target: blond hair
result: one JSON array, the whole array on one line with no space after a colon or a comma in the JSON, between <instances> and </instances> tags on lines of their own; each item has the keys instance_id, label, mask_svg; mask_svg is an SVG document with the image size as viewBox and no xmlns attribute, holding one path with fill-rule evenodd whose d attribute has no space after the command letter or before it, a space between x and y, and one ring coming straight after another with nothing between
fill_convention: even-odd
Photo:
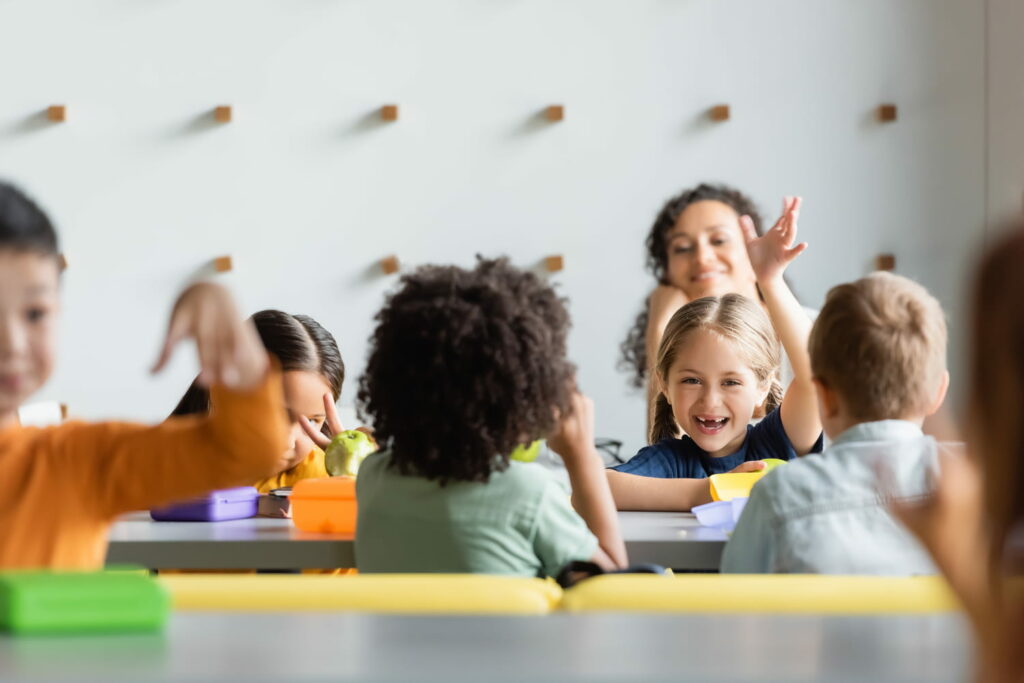
<instances>
[{"instance_id":1,"label":"blond hair","mask_svg":"<svg viewBox=\"0 0 1024 683\"><path fill-rule=\"evenodd\" d=\"M862 422L925 415L935 400L945 374L947 333L945 318L940 304L924 287L905 277L879 272L850 283L839 285L830 291L810 335L809 348L812 370L816 378L838 393L852 417Z\"/></svg>"},{"instance_id":2,"label":"blond hair","mask_svg":"<svg viewBox=\"0 0 1024 683\"><path fill-rule=\"evenodd\" d=\"M760 384L769 386L769 392L763 408L767 413L781 405L782 391L778 376L781 359L780 345L771 322L758 303L742 295L731 293L720 297L707 297L695 300L680 308L669 321L658 350L655 370L663 385L667 385L668 374L678 354L678 350L695 331L710 331L730 342L747 363ZM680 429L665 394L658 393L649 438L650 443L679 435Z\"/></svg>"}]
</instances>

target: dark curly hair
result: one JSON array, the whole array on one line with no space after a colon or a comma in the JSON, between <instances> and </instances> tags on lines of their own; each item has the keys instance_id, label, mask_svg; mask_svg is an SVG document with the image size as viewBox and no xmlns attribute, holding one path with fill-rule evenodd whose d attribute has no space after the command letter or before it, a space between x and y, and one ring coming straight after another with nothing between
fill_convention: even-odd
<instances>
[{"instance_id":1,"label":"dark curly hair","mask_svg":"<svg viewBox=\"0 0 1024 683\"><path fill-rule=\"evenodd\" d=\"M762 220L756 206L751 199L739 191L726 185L704 183L686 190L667 201L658 214L649 232L645 243L647 254L646 267L659 284L667 284L668 251L666 237L686 208L699 201L712 200L721 202L731 207L740 215L750 216L758 234L762 234ZM649 298L644 300L642 307L625 339L620 345L621 356L617 367L630 373L629 384L640 389L645 385L647 374L646 333L648 322Z\"/></svg>"},{"instance_id":2,"label":"dark curly hair","mask_svg":"<svg viewBox=\"0 0 1024 683\"><path fill-rule=\"evenodd\" d=\"M345 374L344 364L334 337L314 319L305 315L293 315L277 310L270 309L256 312L251 318L264 346L269 353L276 357L283 371L307 371L319 374L329 386L336 402L340 396ZM209 413L210 408L210 391L194 381L172 412L172 416Z\"/></svg>"},{"instance_id":3,"label":"dark curly hair","mask_svg":"<svg viewBox=\"0 0 1024 683\"><path fill-rule=\"evenodd\" d=\"M358 393L359 415L373 422L376 440L391 453L391 467L400 473L438 481L442 486L452 481L488 482L491 472L506 470L513 449L549 434L555 426L555 410L569 410L570 385L576 368L566 359L566 336L570 323L563 299L535 275L512 267L506 259L479 259L472 271L454 266L425 266L401 279L400 290L390 295L376 318L378 325L370 339L371 351Z\"/></svg>"}]
</instances>

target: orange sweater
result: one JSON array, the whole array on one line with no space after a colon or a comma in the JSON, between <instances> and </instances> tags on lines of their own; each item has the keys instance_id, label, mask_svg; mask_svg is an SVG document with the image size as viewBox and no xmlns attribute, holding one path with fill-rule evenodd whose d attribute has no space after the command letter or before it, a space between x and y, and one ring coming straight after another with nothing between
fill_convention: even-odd
<instances>
[{"instance_id":1,"label":"orange sweater","mask_svg":"<svg viewBox=\"0 0 1024 683\"><path fill-rule=\"evenodd\" d=\"M72 422L49 428L13 427L0 431L0 569L25 568L96 569L104 564L109 523L119 514L183 500L216 489L245 485L280 469L287 439L280 372L271 371L260 387L245 394L214 386L211 415L173 418L155 426L113 422L99 423Z\"/></svg>"}]
</instances>

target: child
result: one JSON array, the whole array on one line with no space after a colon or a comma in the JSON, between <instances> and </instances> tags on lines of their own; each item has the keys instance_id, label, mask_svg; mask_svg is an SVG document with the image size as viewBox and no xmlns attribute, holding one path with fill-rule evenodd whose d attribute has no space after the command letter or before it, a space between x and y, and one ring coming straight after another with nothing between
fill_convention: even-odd
<instances>
[{"instance_id":1,"label":"child","mask_svg":"<svg viewBox=\"0 0 1024 683\"><path fill-rule=\"evenodd\" d=\"M48 428L21 428L17 423L17 407L44 384L51 373L55 358L59 279L57 236L44 212L11 185L0 183L0 494L4 502L0 514L0 568L99 569L104 563L108 524L120 513L165 504L218 488L241 485L278 470L285 441L279 372L272 368L253 327L240 318L226 290L211 284L197 284L184 291L175 305L164 346L154 371L163 367L178 342L193 336L199 351L201 384L212 386L213 411L210 417L171 419L157 426L116 423L71 422Z\"/></svg>"},{"instance_id":2,"label":"child","mask_svg":"<svg viewBox=\"0 0 1024 683\"><path fill-rule=\"evenodd\" d=\"M1024 222L1002 232L1005 236L991 248L982 261L974 287L968 431L969 458L943 458L941 474L933 492L918 500L893 500L893 512L924 545L962 603L973 627L978 652L976 681L996 682L1024 680L1024 649L1020 648L1024 626L1024 597L1008 578L1024 574L1024 460L1021 455L1024 437L1024 310L1020 304L1024 291L1024 227Z\"/></svg>"},{"instance_id":3,"label":"child","mask_svg":"<svg viewBox=\"0 0 1024 683\"><path fill-rule=\"evenodd\" d=\"M254 484L261 493L267 493L275 488L288 487L303 479L327 477L323 448L329 444L329 438L343 430L334 404L340 396L344 377L344 365L334 337L312 318L302 315L292 315L276 310L264 310L253 315L251 319L266 350L279 361L282 370L283 391L287 417L291 424L284 470ZM197 382L193 382L171 415L207 414L209 410L209 391Z\"/></svg>"},{"instance_id":4,"label":"child","mask_svg":"<svg viewBox=\"0 0 1024 683\"><path fill-rule=\"evenodd\" d=\"M653 408L659 392L653 370L661 340L671 316L685 304L698 298L736 293L761 302L754 272L746 250L741 217L747 216L760 236L762 223L755 203L738 189L724 185L702 183L697 186L686 189L667 201L659 212L646 238L647 269L655 277L655 284L626 339L620 346L622 353L620 367L631 372L630 383L636 387L646 387L648 396L647 433L653 423ZM784 387L793 380L792 366L783 352L779 375ZM813 318L817 311L804 309Z\"/></svg>"},{"instance_id":5,"label":"child","mask_svg":"<svg viewBox=\"0 0 1024 683\"><path fill-rule=\"evenodd\" d=\"M503 260L481 260L473 271L454 267L425 267L403 278L401 289L390 296L378 317L368 365L359 389L360 408L372 418L381 451L363 461L356 484L358 504L356 555L359 572L467 572L530 576L555 576L571 561L592 561L607 570L626 566L626 556L614 508L594 445L592 404L573 389L574 367L565 359L568 314L553 290L533 275L518 270ZM516 447L546 436L550 447L563 458L571 480L577 515L560 485L539 465L510 461L509 455Z\"/></svg>"},{"instance_id":6,"label":"child","mask_svg":"<svg viewBox=\"0 0 1024 683\"><path fill-rule=\"evenodd\" d=\"M758 238L749 217L742 217L747 249L770 320L756 301L738 294L701 298L687 304L673 315L662 339L655 368L659 391L650 438L651 444L626 463L608 471L608 480L619 510L687 510L711 500L707 476L718 473L761 470L767 457L787 460L820 449L820 428L806 347L810 321L782 278L786 266L806 248L806 244L794 245L800 198L786 198L784 214L767 234ZM781 392L777 379L780 355L777 333L793 365L794 378L780 404ZM769 412L756 426L748 424L763 405Z\"/></svg>"},{"instance_id":7,"label":"child","mask_svg":"<svg viewBox=\"0 0 1024 683\"><path fill-rule=\"evenodd\" d=\"M905 575L935 572L925 553L894 520L886 509L886 500L875 484L875 471L880 465L892 470L899 496L910 498L924 494L935 462L936 442L920 430L925 417L939 409L949 381L945 363L947 331L941 306L924 288L908 279L886 273L878 273L831 290L813 329L809 346L822 423L832 443L826 452L777 469L758 482L722 556L721 571L745 573L771 572Z\"/></svg>"}]
</instances>

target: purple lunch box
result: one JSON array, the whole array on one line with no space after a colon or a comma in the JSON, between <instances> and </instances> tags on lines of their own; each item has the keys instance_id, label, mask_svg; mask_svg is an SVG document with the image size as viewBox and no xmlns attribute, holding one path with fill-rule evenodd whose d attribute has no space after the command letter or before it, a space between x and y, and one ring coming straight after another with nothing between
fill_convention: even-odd
<instances>
[{"instance_id":1,"label":"purple lunch box","mask_svg":"<svg viewBox=\"0 0 1024 683\"><path fill-rule=\"evenodd\" d=\"M256 515L259 493L254 487L247 486L213 491L203 496L162 507L150 511L152 519L158 521L222 521L248 518Z\"/></svg>"}]
</instances>

